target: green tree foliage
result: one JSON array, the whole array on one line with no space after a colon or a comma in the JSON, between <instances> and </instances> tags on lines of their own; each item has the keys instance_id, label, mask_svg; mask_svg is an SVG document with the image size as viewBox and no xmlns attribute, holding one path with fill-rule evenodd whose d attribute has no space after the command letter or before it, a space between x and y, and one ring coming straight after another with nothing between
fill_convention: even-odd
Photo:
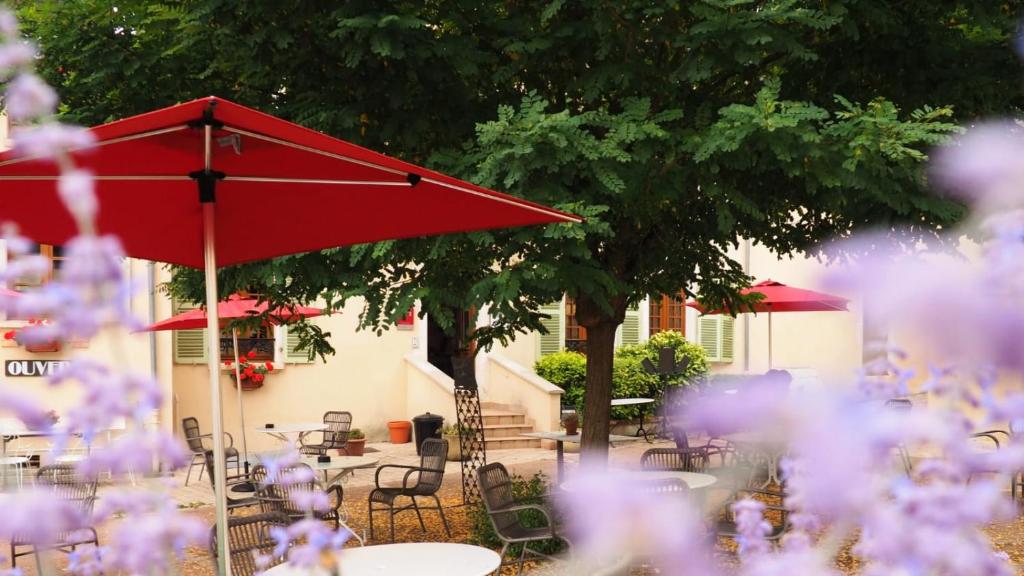
<instances>
[{"instance_id":1,"label":"green tree foliage","mask_svg":"<svg viewBox=\"0 0 1024 576\"><path fill-rule=\"evenodd\" d=\"M700 293L705 302L737 308L737 290L750 280L729 253L744 237L784 255L815 250L820 241L867 227L901 228L914 239L927 239L962 216L959 204L926 194L921 166L928 149L954 130L953 124L984 115L1016 113L1021 93L1012 82L1017 64L1008 45L1020 17L1021 1L725 0L494 2L438 0L402 3L198 0L118 3L41 1L20 4L28 29L44 46L43 70L61 89L67 115L90 123L214 92L347 139L586 216L585 224L413 240L311 254L223 271L224 292L261 283L274 301L309 300L322 294L334 307L353 295L366 297L363 325L383 330L419 298L425 311L450 326L453 310L489 305L496 323L475 335L485 344L540 325L537 306L567 293L577 300L577 318L589 336L584 437L588 457L603 458L609 412L614 334L628 305L648 294ZM180 294L200 295L199 276L183 272L174 287Z\"/></svg>"}]
</instances>

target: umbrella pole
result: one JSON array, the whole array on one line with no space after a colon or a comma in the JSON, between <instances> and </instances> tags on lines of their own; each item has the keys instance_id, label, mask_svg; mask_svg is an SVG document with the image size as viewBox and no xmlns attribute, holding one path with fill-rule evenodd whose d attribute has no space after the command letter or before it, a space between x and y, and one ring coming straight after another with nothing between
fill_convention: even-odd
<instances>
[{"instance_id":1,"label":"umbrella pole","mask_svg":"<svg viewBox=\"0 0 1024 576\"><path fill-rule=\"evenodd\" d=\"M244 416L244 408L240 373L237 329L232 329L232 337L233 343L235 379L239 409L242 443L243 451L244 471L247 481L234 488L236 491L249 492L255 492L255 486L248 480L249 476L249 465L247 447L246 432Z\"/></svg>"},{"instance_id":2,"label":"umbrella pole","mask_svg":"<svg viewBox=\"0 0 1024 576\"><path fill-rule=\"evenodd\" d=\"M214 480L215 514L218 574L224 576L231 574L228 540L228 522L226 492L226 469L222 407L222 394L220 382L220 347L216 266L215 233L215 204L212 197L204 197L202 190L200 194L203 221L204 267L207 314L207 349L209 371L213 430L213 450L214 470L210 471ZM210 173L212 126L206 125L204 129L204 150L205 172ZM200 179L200 189L205 186Z\"/></svg>"},{"instance_id":3,"label":"umbrella pole","mask_svg":"<svg viewBox=\"0 0 1024 576\"><path fill-rule=\"evenodd\" d=\"M772 313L769 309L768 314L768 327L769 331L768 338L768 345L769 349L768 352L769 370L773 369L773 365L772 350L773 346L772 339Z\"/></svg>"}]
</instances>

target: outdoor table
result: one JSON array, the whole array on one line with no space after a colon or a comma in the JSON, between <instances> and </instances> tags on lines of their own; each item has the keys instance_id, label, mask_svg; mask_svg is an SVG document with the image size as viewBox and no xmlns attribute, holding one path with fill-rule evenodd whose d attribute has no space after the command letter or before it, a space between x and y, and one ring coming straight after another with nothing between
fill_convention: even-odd
<instances>
[{"instance_id":1,"label":"outdoor table","mask_svg":"<svg viewBox=\"0 0 1024 576\"><path fill-rule=\"evenodd\" d=\"M317 457L314 457L302 458L302 462L308 465L314 470L323 472L327 487L334 484L340 484L346 476L354 474L356 469L371 468L378 464L379 458L375 456L331 456L331 462L318 462ZM334 476L328 477L329 472L335 472Z\"/></svg>"},{"instance_id":2,"label":"outdoor table","mask_svg":"<svg viewBox=\"0 0 1024 576\"><path fill-rule=\"evenodd\" d=\"M339 572L345 576L379 576L406 575L427 576L485 576L497 570L502 559L492 550L477 546L453 543L398 543L344 549L338 555L340 567ZM328 576L328 571L321 569L309 571L286 563L267 569L263 574L267 576Z\"/></svg>"},{"instance_id":3,"label":"outdoor table","mask_svg":"<svg viewBox=\"0 0 1024 576\"><path fill-rule=\"evenodd\" d=\"M693 491L700 490L714 485L718 480L714 475L702 473L666 470L609 470L608 474L616 478L620 478L627 482L636 480L637 482L674 479L683 481ZM576 490L576 484L570 479L560 485L560 489L569 492Z\"/></svg>"},{"instance_id":4,"label":"outdoor table","mask_svg":"<svg viewBox=\"0 0 1024 576\"><path fill-rule=\"evenodd\" d=\"M629 406L636 405L640 407L639 426L635 434L636 437L643 435L644 439L650 442L648 435L649 433L644 428L644 421L647 410L647 405L655 403L653 398L641 398L629 398L613 399L610 406Z\"/></svg>"},{"instance_id":5,"label":"outdoor table","mask_svg":"<svg viewBox=\"0 0 1024 576\"><path fill-rule=\"evenodd\" d=\"M255 431L262 432L280 440L287 448L292 447L299 448L301 444L301 440L311 432L326 430L328 425L321 423L302 423L298 424L287 424L275 425L271 428L264 426L254 428Z\"/></svg>"},{"instance_id":6,"label":"outdoor table","mask_svg":"<svg viewBox=\"0 0 1024 576\"><path fill-rule=\"evenodd\" d=\"M779 474L779 461L785 451L785 443L781 440L762 433L748 432L741 432L727 435L720 437L737 446L737 449L747 448L745 449L764 455L768 464L768 475L766 481L762 486L766 486L772 482L781 485L781 480Z\"/></svg>"},{"instance_id":7,"label":"outdoor table","mask_svg":"<svg viewBox=\"0 0 1024 576\"><path fill-rule=\"evenodd\" d=\"M521 433L520 436L542 439L556 441L557 475L556 483L561 484L564 477L564 442L576 443L580 443L582 436L578 433L574 435L568 435L563 432L530 432L528 433ZM631 436L613 435L609 435L609 444L616 442L633 441L637 438Z\"/></svg>"}]
</instances>

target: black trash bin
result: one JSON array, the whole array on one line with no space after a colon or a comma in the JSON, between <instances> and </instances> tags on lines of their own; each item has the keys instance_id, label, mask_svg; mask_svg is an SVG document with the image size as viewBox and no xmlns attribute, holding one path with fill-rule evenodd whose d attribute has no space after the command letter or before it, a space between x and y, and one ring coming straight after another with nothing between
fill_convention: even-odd
<instances>
[{"instance_id":1,"label":"black trash bin","mask_svg":"<svg viewBox=\"0 0 1024 576\"><path fill-rule=\"evenodd\" d=\"M443 426L444 418L439 415L434 415L429 413L416 416L412 419L417 453L419 455L421 451L421 446L425 439L430 438L441 438L441 430Z\"/></svg>"}]
</instances>

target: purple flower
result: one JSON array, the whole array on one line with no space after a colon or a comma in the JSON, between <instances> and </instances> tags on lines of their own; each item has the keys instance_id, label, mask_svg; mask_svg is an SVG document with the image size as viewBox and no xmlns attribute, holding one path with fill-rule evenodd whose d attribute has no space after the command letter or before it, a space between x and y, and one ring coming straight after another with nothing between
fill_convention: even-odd
<instances>
[{"instance_id":1,"label":"purple flower","mask_svg":"<svg viewBox=\"0 0 1024 576\"><path fill-rule=\"evenodd\" d=\"M764 519L763 512L766 506L761 502L746 498L736 502L731 507L735 518L738 536L739 554L746 560L753 560L769 551L770 545L766 539L772 529L771 524Z\"/></svg>"},{"instance_id":2,"label":"purple flower","mask_svg":"<svg viewBox=\"0 0 1024 576\"><path fill-rule=\"evenodd\" d=\"M90 223L96 215L98 208L98 203L94 188L94 181L92 173L84 170L75 170L61 174L58 184L58 192L62 200L76 219Z\"/></svg>"},{"instance_id":3,"label":"purple flower","mask_svg":"<svg viewBox=\"0 0 1024 576\"><path fill-rule=\"evenodd\" d=\"M58 99L55 91L35 74L27 73L22 73L8 83L5 103L7 112L13 120L27 120L51 114L55 111Z\"/></svg>"},{"instance_id":4,"label":"purple flower","mask_svg":"<svg viewBox=\"0 0 1024 576\"><path fill-rule=\"evenodd\" d=\"M52 158L59 152L64 151L86 149L94 144L95 138L91 132L83 128L54 123L45 123L37 126L27 127L17 127L11 131L15 149L18 153L30 156L44 158Z\"/></svg>"}]
</instances>

